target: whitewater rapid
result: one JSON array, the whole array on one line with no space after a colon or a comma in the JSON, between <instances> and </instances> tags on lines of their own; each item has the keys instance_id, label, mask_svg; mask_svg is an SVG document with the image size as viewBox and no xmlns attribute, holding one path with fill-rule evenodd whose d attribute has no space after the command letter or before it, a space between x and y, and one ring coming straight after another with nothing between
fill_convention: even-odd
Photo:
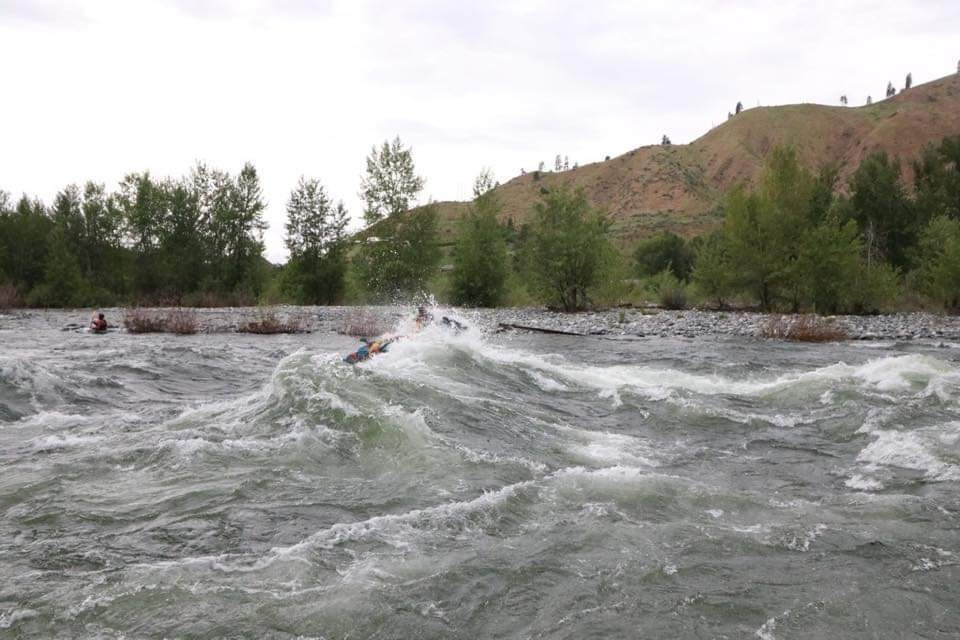
<instances>
[{"instance_id":1,"label":"whitewater rapid","mask_svg":"<svg viewBox=\"0 0 960 640\"><path fill-rule=\"evenodd\" d=\"M327 332L303 336L95 336L30 325L28 317L0 317L0 637L517 638L719 637L804 638L949 637L960 634L960 540L957 535L960 506L960 350L934 343L794 345L745 338L627 339L486 334L463 313L470 330L458 334L434 326L355 367L341 362L357 341Z\"/></svg>"}]
</instances>

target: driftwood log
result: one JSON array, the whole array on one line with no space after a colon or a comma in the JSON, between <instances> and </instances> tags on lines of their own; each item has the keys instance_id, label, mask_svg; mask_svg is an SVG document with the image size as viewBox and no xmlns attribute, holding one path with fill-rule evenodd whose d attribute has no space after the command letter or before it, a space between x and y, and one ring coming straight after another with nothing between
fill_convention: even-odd
<instances>
[{"instance_id":1,"label":"driftwood log","mask_svg":"<svg viewBox=\"0 0 960 640\"><path fill-rule=\"evenodd\" d=\"M547 334L566 335L584 337L588 334L538 327L528 326L509 323L499 323L498 331L511 330L516 330L534 332Z\"/></svg>"}]
</instances>

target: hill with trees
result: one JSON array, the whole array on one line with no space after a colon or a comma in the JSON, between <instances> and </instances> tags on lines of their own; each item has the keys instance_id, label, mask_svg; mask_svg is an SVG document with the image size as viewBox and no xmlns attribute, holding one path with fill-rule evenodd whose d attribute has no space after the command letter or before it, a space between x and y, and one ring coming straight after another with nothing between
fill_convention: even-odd
<instances>
[{"instance_id":1,"label":"hill with trees","mask_svg":"<svg viewBox=\"0 0 960 640\"><path fill-rule=\"evenodd\" d=\"M667 230L688 238L719 228L723 221L721 207L725 194L737 184L757 185L771 150L787 146L795 149L802 164L811 167L831 165L838 169L837 190L845 194L849 179L867 156L879 150L904 162L903 181L908 187L914 182L911 161L918 158L926 145L938 145L943 138L960 134L960 73L927 83L913 86L887 99L859 107L804 104L744 109L689 144L665 144L644 146L603 161L558 171L527 171L493 190L501 206L500 221L515 227L533 221L534 208L545 192L561 182L572 189L583 188L590 205L606 212L614 242L625 249L641 239ZM452 241L457 233L456 221L468 211L468 202L433 203L439 217L441 239Z\"/></svg>"}]
</instances>

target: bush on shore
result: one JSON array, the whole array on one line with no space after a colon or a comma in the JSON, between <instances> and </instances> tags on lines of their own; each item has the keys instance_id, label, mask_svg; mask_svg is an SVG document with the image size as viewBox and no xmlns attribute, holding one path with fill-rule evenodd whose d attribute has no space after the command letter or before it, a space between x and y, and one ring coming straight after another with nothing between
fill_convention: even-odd
<instances>
[{"instance_id":1,"label":"bush on shore","mask_svg":"<svg viewBox=\"0 0 960 640\"><path fill-rule=\"evenodd\" d=\"M0 284L0 309L8 309L22 307L24 306L24 301L18 289L15 285L9 283Z\"/></svg>"},{"instance_id":2,"label":"bush on shore","mask_svg":"<svg viewBox=\"0 0 960 640\"><path fill-rule=\"evenodd\" d=\"M133 308L125 311L123 321L124 328L130 333L138 334L151 333L160 333L166 331L166 317L157 314L141 308Z\"/></svg>"},{"instance_id":3,"label":"bush on shore","mask_svg":"<svg viewBox=\"0 0 960 640\"><path fill-rule=\"evenodd\" d=\"M815 315L802 315L798 316L775 316L769 319L765 326L761 330L762 338L807 342L831 342L845 340L849 338L846 330L842 327Z\"/></svg>"},{"instance_id":4,"label":"bush on shore","mask_svg":"<svg viewBox=\"0 0 960 640\"><path fill-rule=\"evenodd\" d=\"M194 312L180 309L169 312L165 320L165 328L167 332L179 335L192 335L198 333L199 323L197 316Z\"/></svg>"},{"instance_id":5,"label":"bush on shore","mask_svg":"<svg viewBox=\"0 0 960 640\"><path fill-rule=\"evenodd\" d=\"M683 310L688 308L687 286L668 268L649 278L644 286L662 308L670 310Z\"/></svg>"},{"instance_id":6,"label":"bush on shore","mask_svg":"<svg viewBox=\"0 0 960 640\"><path fill-rule=\"evenodd\" d=\"M296 316L281 317L273 310L259 311L256 318L241 323L236 330L240 333L248 333L262 335L306 333L310 332L302 317Z\"/></svg>"}]
</instances>

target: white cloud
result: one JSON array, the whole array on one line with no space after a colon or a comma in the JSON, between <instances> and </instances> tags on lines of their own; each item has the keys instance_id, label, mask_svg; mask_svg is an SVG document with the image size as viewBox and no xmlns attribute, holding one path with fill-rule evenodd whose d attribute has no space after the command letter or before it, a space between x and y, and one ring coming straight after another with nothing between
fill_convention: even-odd
<instances>
[{"instance_id":1,"label":"white cloud","mask_svg":"<svg viewBox=\"0 0 960 640\"><path fill-rule=\"evenodd\" d=\"M675 143L689 141L721 121L739 98L747 105L804 101L835 103L842 92L859 105L868 93L880 98L888 80L901 87L908 70L918 83L956 71L960 9L954 2L796 2L777 7L765 2L546 2L369 2L288 0L111 1L65 3L0 0L0 59L6 61L0 115L0 188L51 197L64 184L92 179L114 185L126 172L148 169L159 175L181 175L198 159L235 172L249 159L260 169L269 202L268 255L281 259L284 201L301 173L319 177L335 197L343 198L359 220L358 182L370 146L397 134L414 148L414 158L427 181L426 198L468 198L472 179L482 166L491 166L502 181L561 152L582 163L657 141L667 132Z\"/></svg>"}]
</instances>

